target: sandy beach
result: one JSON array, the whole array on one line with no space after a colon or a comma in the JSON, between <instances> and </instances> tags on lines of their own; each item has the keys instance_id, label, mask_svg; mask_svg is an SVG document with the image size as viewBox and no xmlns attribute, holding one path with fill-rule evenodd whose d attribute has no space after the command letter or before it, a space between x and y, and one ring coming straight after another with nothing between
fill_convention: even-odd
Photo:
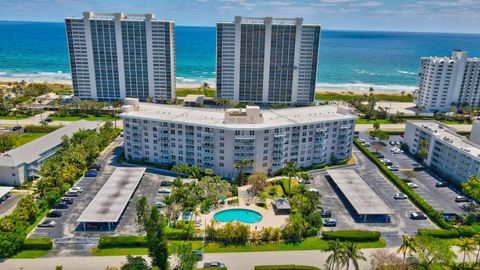
<instances>
[{"instance_id":1,"label":"sandy beach","mask_svg":"<svg viewBox=\"0 0 480 270\"><path fill-rule=\"evenodd\" d=\"M44 78L16 78L0 77L0 84L6 84L8 83L19 82L23 80L28 83L39 83L62 84L67 86L71 86L72 84L70 80L55 80ZM355 94L362 95L369 92L368 90L350 89L337 88L333 88L317 87L316 90L317 93L321 93L330 92L346 94ZM375 90L374 93L377 94L398 94L400 95L403 90L404 94L413 93L412 90L399 89L397 90ZM180 83L176 83L178 89L191 88L198 88L202 85L199 83ZM213 85L210 86L213 87Z\"/></svg>"}]
</instances>

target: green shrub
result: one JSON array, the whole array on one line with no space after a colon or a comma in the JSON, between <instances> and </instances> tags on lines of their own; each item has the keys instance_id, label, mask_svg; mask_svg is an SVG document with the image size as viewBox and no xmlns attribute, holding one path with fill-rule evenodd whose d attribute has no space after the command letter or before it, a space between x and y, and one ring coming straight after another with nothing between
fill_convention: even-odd
<instances>
[{"instance_id":1,"label":"green shrub","mask_svg":"<svg viewBox=\"0 0 480 270\"><path fill-rule=\"evenodd\" d=\"M260 266L255 266L254 270L320 270L320 268L312 266L300 265L262 265Z\"/></svg>"},{"instance_id":2,"label":"green shrub","mask_svg":"<svg viewBox=\"0 0 480 270\"><path fill-rule=\"evenodd\" d=\"M337 231L323 231L322 234L322 238L326 240L334 240L354 242L369 242L378 241L380 238L380 232L376 231L356 230L339 230Z\"/></svg>"},{"instance_id":3,"label":"green shrub","mask_svg":"<svg viewBox=\"0 0 480 270\"><path fill-rule=\"evenodd\" d=\"M458 238L459 236L459 232L455 229L450 229L446 230L440 229L429 229L421 228L419 229L418 230L418 235L435 237L436 238L450 239L451 238Z\"/></svg>"},{"instance_id":4,"label":"green shrub","mask_svg":"<svg viewBox=\"0 0 480 270\"><path fill-rule=\"evenodd\" d=\"M100 238L98 247L101 248L124 247L146 247L147 242L146 241L145 237L141 236L104 236Z\"/></svg>"},{"instance_id":5,"label":"green shrub","mask_svg":"<svg viewBox=\"0 0 480 270\"><path fill-rule=\"evenodd\" d=\"M26 238L23 244L23 249L26 250L49 250L53 248L53 244L51 239L49 238Z\"/></svg>"},{"instance_id":6,"label":"green shrub","mask_svg":"<svg viewBox=\"0 0 480 270\"><path fill-rule=\"evenodd\" d=\"M450 229L452 226L445 219L441 213L436 210L430 205L420 196L409 187L408 187L406 183L399 178L393 173L381 162L365 147L356 139L354 139L354 144L378 167L384 176L388 179L404 193L408 196L409 200L413 203L419 208L435 223L440 227L444 229Z\"/></svg>"},{"instance_id":7,"label":"green shrub","mask_svg":"<svg viewBox=\"0 0 480 270\"><path fill-rule=\"evenodd\" d=\"M63 126L48 126L32 125L28 125L24 127L29 131L27 132L36 133L49 133L54 131L62 127Z\"/></svg>"}]
</instances>

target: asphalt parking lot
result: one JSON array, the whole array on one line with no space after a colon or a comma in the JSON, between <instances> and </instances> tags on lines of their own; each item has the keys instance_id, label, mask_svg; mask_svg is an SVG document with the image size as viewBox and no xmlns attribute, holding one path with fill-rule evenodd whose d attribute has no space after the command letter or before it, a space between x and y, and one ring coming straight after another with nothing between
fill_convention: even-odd
<instances>
[{"instance_id":1,"label":"asphalt parking lot","mask_svg":"<svg viewBox=\"0 0 480 270\"><path fill-rule=\"evenodd\" d=\"M446 213L455 213L460 215L465 213L465 210L462 208L463 204L454 201L455 197L459 195L459 193L449 187L438 188L434 185L442 179L436 177L424 170L416 171L415 172L416 177L410 181L419 186L414 190L422 197L434 208L439 211ZM394 154L391 150L392 146L386 141L387 145L379 151L388 159L399 166L399 171L395 171L394 173L401 178L406 178L402 173L403 170L412 170L412 164L417 163L412 156L406 153ZM376 139L371 139L368 134L362 133L359 137L375 144ZM391 136L389 141L402 141L402 137L398 136Z\"/></svg>"},{"instance_id":2,"label":"asphalt parking lot","mask_svg":"<svg viewBox=\"0 0 480 270\"><path fill-rule=\"evenodd\" d=\"M410 234L414 234L418 228L435 228L435 226L430 220L412 220L409 216L411 212L419 211L409 200L397 200L393 198L394 194L399 192L378 170L376 166L362 153L355 147L353 151L356 158L357 163L353 166L346 168L355 170L362 178L365 182L386 204L393 212L389 223L364 223L356 222L345 205L325 178L326 172L314 173L310 185L320 191L321 199L320 197L321 204L324 209L330 209L332 212L332 218L337 219L337 226L330 229L356 229L377 230L385 233L400 234L406 233Z\"/></svg>"},{"instance_id":3,"label":"asphalt parking lot","mask_svg":"<svg viewBox=\"0 0 480 270\"><path fill-rule=\"evenodd\" d=\"M13 210L19 200L25 196L27 194L12 194L12 196L4 201L0 203L0 217L8 214Z\"/></svg>"}]
</instances>

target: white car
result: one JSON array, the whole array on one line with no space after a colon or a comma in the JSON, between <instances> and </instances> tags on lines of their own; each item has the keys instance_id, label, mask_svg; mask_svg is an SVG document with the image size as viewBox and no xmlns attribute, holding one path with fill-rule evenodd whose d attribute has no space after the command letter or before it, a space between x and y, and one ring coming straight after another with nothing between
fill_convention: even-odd
<instances>
[{"instance_id":1,"label":"white car","mask_svg":"<svg viewBox=\"0 0 480 270\"><path fill-rule=\"evenodd\" d=\"M392 152L395 154L399 154L404 153L404 151L400 149L397 148L397 149Z\"/></svg>"},{"instance_id":2,"label":"white car","mask_svg":"<svg viewBox=\"0 0 480 270\"><path fill-rule=\"evenodd\" d=\"M158 193L171 193L171 189L165 188L160 188L158 191Z\"/></svg>"},{"instance_id":3,"label":"white car","mask_svg":"<svg viewBox=\"0 0 480 270\"><path fill-rule=\"evenodd\" d=\"M386 167L388 168L388 169L392 171L398 171L399 169L398 165L391 165Z\"/></svg>"},{"instance_id":4,"label":"white car","mask_svg":"<svg viewBox=\"0 0 480 270\"><path fill-rule=\"evenodd\" d=\"M368 142L365 142L363 145L366 147L370 147L372 145Z\"/></svg>"},{"instance_id":5,"label":"white car","mask_svg":"<svg viewBox=\"0 0 480 270\"><path fill-rule=\"evenodd\" d=\"M69 190L74 191L76 191L80 193L84 192L83 191L83 188L78 186L74 187L73 187Z\"/></svg>"},{"instance_id":6,"label":"white car","mask_svg":"<svg viewBox=\"0 0 480 270\"><path fill-rule=\"evenodd\" d=\"M155 204L157 208L162 208L166 207L166 204L160 201L157 201Z\"/></svg>"},{"instance_id":7,"label":"white car","mask_svg":"<svg viewBox=\"0 0 480 270\"><path fill-rule=\"evenodd\" d=\"M394 151L400 150L396 147L394 147L390 148L391 153L392 152L396 152Z\"/></svg>"},{"instance_id":8,"label":"white car","mask_svg":"<svg viewBox=\"0 0 480 270\"><path fill-rule=\"evenodd\" d=\"M418 185L415 184L410 182L411 183L407 183L408 186L413 189L414 188L418 188Z\"/></svg>"},{"instance_id":9,"label":"white car","mask_svg":"<svg viewBox=\"0 0 480 270\"><path fill-rule=\"evenodd\" d=\"M394 199L406 199L409 197L405 194L400 192L399 193L395 193L394 195Z\"/></svg>"}]
</instances>

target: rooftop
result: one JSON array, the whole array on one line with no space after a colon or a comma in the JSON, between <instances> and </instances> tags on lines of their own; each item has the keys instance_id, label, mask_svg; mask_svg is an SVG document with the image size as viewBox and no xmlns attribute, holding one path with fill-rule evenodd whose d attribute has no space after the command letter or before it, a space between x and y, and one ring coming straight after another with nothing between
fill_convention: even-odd
<instances>
[{"instance_id":1,"label":"rooftop","mask_svg":"<svg viewBox=\"0 0 480 270\"><path fill-rule=\"evenodd\" d=\"M146 168L117 168L112 174L97 194L90 203L77 220L79 222L118 222L125 208L142 178Z\"/></svg>"},{"instance_id":2,"label":"rooftop","mask_svg":"<svg viewBox=\"0 0 480 270\"><path fill-rule=\"evenodd\" d=\"M188 124L211 126L228 129L240 129L271 128L285 126L290 126L296 124L304 124L315 123L324 121L347 120L353 120L357 118L349 113L348 109L342 107L332 106L315 106L292 108L269 110L257 110L255 105L242 110L226 109L215 109L184 107L144 103L137 103L135 104L124 106L124 112L120 116L124 118L130 117L142 119L156 120L170 122L178 122ZM240 121L233 121L233 117L245 118L248 111L253 116L250 120Z\"/></svg>"},{"instance_id":3,"label":"rooftop","mask_svg":"<svg viewBox=\"0 0 480 270\"><path fill-rule=\"evenodd\" d=\"M421 128L439 139L444 143L451 145L456 148L462 149L466 155L470 155L476 158L480 158L480 146L470 141L465 137L458 134L456 130L448 126L436 121L407 121Z\"/></svg>"},{"instance_id":4,"label":"rooftop","mask_svg":"<svg viewBox=\"0 0 480 270\"><path fill-rule=\"evenodd\" d=\"M354 170L327 170L327 172L354 208L359 215L384 215L393 213L390 209Z\"/></svg>"},{"instance_id":5,"label":"rooftop","mask_svg":"<svg viewBox=\"0 0 480 270\"><path fill-rule=\"evenodd\" d=\"M81 130L90 130L95 129L99 126L99 122L95 122L83 120L73 122L70 124L45 135L35 140L14 149L8 151L0 155L0 166L16 166L24 163L29 164L41 158L41 154L61 144L63 136L70 136Z\"/></svg>"},{"instance_id":6,"label":"rooftop","mask_svg":"<svg viewBox=\"0 0 480 270\"><path fill-rule=\"evenodd\" d=\"M2 197L13 189L13 187L8 187L0 186L0 198Z\"/></svg>"},{"instance_id":7,"label":"rooftop","mask_svg":"<svg viewBox=\"0 0 480 270\"><path fill-rule=\"evenodd\" d=\"M291 208L290 204L288 200L289 199L283 198L276 198L278 199L274 199L275 207L279 210L290 210Z\"/></svg>"}]
</instances>

